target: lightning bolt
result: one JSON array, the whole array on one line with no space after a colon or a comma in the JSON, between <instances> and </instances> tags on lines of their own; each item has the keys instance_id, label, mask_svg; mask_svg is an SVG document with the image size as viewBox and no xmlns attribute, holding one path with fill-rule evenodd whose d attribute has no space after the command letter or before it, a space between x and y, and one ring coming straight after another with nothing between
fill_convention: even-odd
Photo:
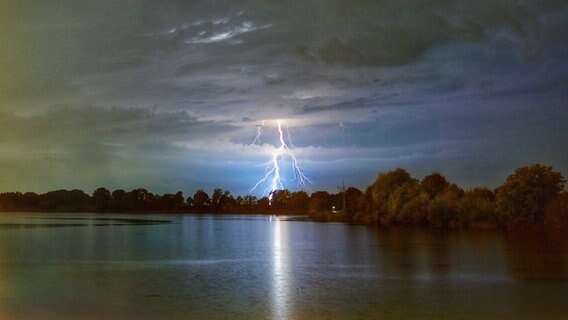
<instances>
[{"instance_id":1,"label":"lightning bolt","mask_svg":"<svg viewBox=\"0 0 568 320\"><path fill-rule=\"evenodd\" d=\"M288 140L291 148L293 149L294 147L291 136L289 129L289 127L287 123L286 125L286 131Z\"/></svg>"},{"instance_id":2,"label":"lightning bolt","mask_svg":"<svg viewBox=\"0 0 568 320\"><path fill-rule=\"evenodd\" d=\"M299 162L290 148L292 145L290 132L287 126L286 131L290 146L287 144L285 139L281 120L277 120L277 127L280 145L272 154L271 160L262 165L267 169L263 178L257 182L251 190L252 193L260 186L266 184L269 180L270 182L269 186L263 191L268 195L269 203L272 203L273 197L276 191L284 189L281 176L280 175L280 159L288 157L290 160L295 181L296 180L299 187L306 190L307 184L312 182L304 173L301 169ZM264 121L257 129L257 135L253 143L254 144L260 141L260 127L264 125Z\"/></svg>"},{"instance_id":3,"label":"lightning bolt","mask_svg":"<svg viewBox=\"0 0 568 320\"><path fill-rule=\"evenodd\" d=\"M345 133L346 127L344 123L343 122L339 122L340 134L341 138L343 142L344 144L345 142Z\"/></svg>"},{"instance_id":4,"label":"lightning bolt","mask_svg":"<svg viewBox=\"0 0 568 320\"><path fill-rule=\"evenodd\" d=\"M262 130L261 130L265 123L263 120L257 127L257 132L255 137L253 141L250 146L257 145L255 144L260 144L260 139L262 132Z\"/></svg>"}]
</instances>

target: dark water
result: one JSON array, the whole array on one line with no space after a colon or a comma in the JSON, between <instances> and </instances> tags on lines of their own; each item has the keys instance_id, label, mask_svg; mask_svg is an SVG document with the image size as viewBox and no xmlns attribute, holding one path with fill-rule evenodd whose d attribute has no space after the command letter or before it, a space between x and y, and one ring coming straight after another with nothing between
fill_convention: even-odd
<instances>
[{"instance_id":1,"label":"dark water","mask_svg":"<svg viewBox=\"0 0 568 320\"><path fill-rule=\"evenodd\" d=\"M1 213L0 218L0 319L568 319L568 245L566 237L511 235L495 232L448 231L392 228L386 229L295 221L275 221L265 216L210 216Z\"/></svg>"}]
</instances>

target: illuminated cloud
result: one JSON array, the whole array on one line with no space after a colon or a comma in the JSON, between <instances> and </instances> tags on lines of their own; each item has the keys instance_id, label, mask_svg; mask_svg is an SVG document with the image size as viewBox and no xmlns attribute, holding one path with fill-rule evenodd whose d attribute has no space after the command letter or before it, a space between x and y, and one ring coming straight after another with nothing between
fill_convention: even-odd
<instances>
[{"instance_id":1,"label":"illuminated cloud","mask_svg":"<svg viewBox=\"0 0 568 320\"><path fill-rule=\"evenodd\" d=\"M312 188L334 190L339 176L359 188L369 184L378 171L403 166L418 176L436 170L465 186L483 184L492 187L515 167L538 161L567 173L565 128L567 116L568 4L564 1L457 1L292 1L142 2L102 0L87 4L69 0L51 2L8 1L0 5L0 166L0 190L44 190L60 187L94 188L102 184L111 187L143 186L161 192L221 186L240 194L247 193L264 171L254 166L268 160L270 150L278 145L277 137L268 135L261 146L249 147L262 120L286 119L289 123L296 154L314 183Z\"/></svg>"}]
</instances>

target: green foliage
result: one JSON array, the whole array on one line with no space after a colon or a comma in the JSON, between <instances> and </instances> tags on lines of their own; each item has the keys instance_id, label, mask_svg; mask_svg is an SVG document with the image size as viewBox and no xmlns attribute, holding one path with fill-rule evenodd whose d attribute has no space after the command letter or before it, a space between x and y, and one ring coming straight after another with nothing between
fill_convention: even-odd
<instances>
[{"instance_id":1,"label":"green foliage","mask_svg":"<svg viewBox=\"0 0 568 320\"><path fill-rule=\"evenodd\" d=\"M411 220L410 213L407 208L403 212L403 210L414 198L419 198L423 192L419 182L412 180L405 183L395 189L388 197L386 214L383 219L383 223L407 223ZM413 206L415 206L419 203L414 203Z\"/></svg>"},{"instance_id":2,"label":"green foliage","mask_svg":"<svg viewBox=\"0 0 568 320\"><path fill-rule=\"evenodd\" d=\"M407 224L419 226L425 226L428 224L427 213L427 209L429 205L430 201L426 193L421 191L420 193L409 199L403 206L400 212L400 214L404 223Z\"/></svg>"},{"instance_id":3,"label":"green foliage","mask_svg":"<svg viewBox=\"0 0 568 320\"><path fill-rule=\"evenodd\" d=\"M534 164L529 166L516 169L513 175L508 176L504 184L497 189L496 196L496 206L501 220L504 224L515 227L526 227L534 225L543 224L544 220L544 211L549 202L557 196L563 189L566 181L562 175L558 172L553 171L551 167Z\"/></svg>"},{"instance_id":4,"label":"green foliage","mask_svg":"<svg viewBox=\"0 0 568 320\"><path fill-rule=\"evenodd\" d=\"M458 205L464 193L462 189L452 183L441 192L429 203L427 211L428 224L438 227L447 227L452 225L455 226L457 221Z\"/></svg>"},{"instance_id":5,"label":"green foliage","mask_svg":"<svg viewBox=\"0 0 568 320\"><path fill-rule=\"evenodd\" d=\"M392 222L410 225L427 225L427 210L429 203L428 195L424 191L421 185L415 179L398 187L389 197L388 203L387 216L383 219L383 223L388 223Z\"/></svg>"},{"instance_id":6,"label":"green foliage","mask_svg":"<svg viewBox=\"0 0 568 320\"><path fill-rule=\"evenodd\" d=\"M375 215L382 216L387 213L389 196L399 187L407 183L415 182L415 179L411 178L410 174L403 169L397 167L397 169L384 173L380 173L376 180L371 187L372 210Z\"/></svg>"}]
</instances>

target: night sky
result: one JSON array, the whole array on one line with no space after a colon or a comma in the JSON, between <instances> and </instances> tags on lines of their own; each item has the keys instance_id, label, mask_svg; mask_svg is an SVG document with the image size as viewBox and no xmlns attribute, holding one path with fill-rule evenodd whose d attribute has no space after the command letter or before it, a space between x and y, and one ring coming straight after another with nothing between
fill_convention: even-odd
<instances>
[{"instance_id":1,"label":"night sky","mask_svg":"<svg viewBox=\"0 0 568 320\"><path fill-rule=\"evenodd\" d=\"M264 164L278 146L276 119L288 127L296 156L311 181L307 191L326 190L335 192L343 179L348 186L363 188L372 183L378 172L403 167L418 179L436 170L463 187L497 187L515 168L537 162L552 166L568 177L568 2L564 0L484 0L470 1L446 0L292 1L268 0L168 1L100 0L96 1L58 0L43 1L1 0L0 5L0 191L42 191L77 188L90 192L101 185L110 189L142 187L160 193L181 190L190 195L197 189L219 187L244 196L264 174ZM297 188L286 161L282 161L284 186L292 190ZM251 146L261 121L265 121L260 144Z\"/></svg>"}]
</instances>

